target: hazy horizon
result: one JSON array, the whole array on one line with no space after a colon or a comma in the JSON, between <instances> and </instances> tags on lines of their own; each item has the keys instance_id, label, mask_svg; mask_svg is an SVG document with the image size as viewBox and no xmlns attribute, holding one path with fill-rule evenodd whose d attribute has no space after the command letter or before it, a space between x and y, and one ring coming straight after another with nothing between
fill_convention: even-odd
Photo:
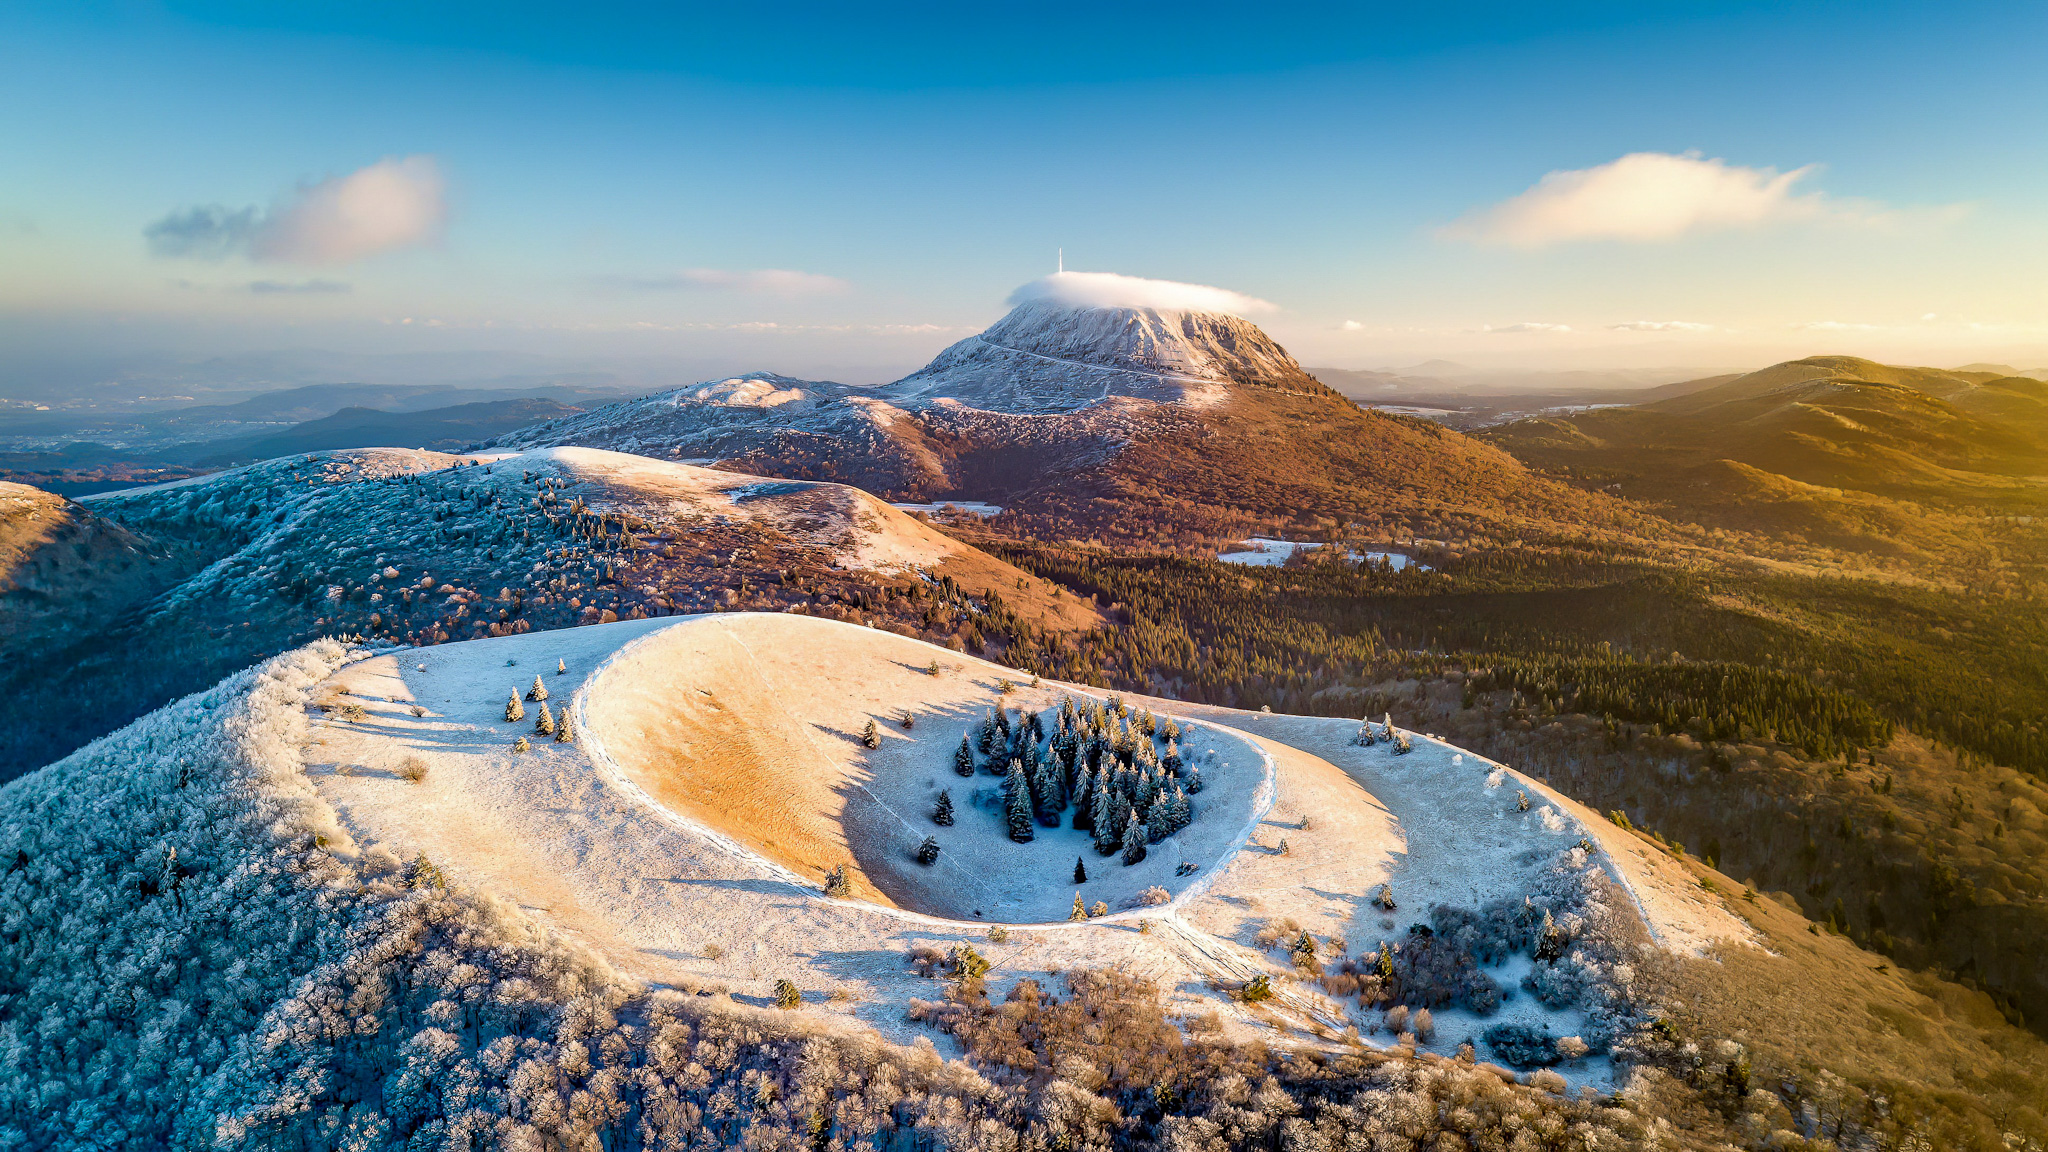
<instances>
[{"instance_id":1,"label":"hazy horizon","mask_svg":"<svg viewBox=\"0 0 2048 1152\"><path fill-rule=\"evenodd\" d=\"M1021 27L999 15L908 8L851 15L524 8L514 19L485 6L297 5L181 0L142 6L29 4L0 15L12 63L0 91L17 114L0 123L0 340L12 358L88 359L109 352L203 355L309 348L358 353L468 350L636 358L812 375L889 376L995 319L1015 286L1065 265L1212 287L1273 304L1257 320L1306 364L1375 369L1440 358L1505 370L1740 367L1829 352L1920 364L2048 364L2048 212L2041 207L2043 79L2027 54L2045 14L2004 5L1573 4L1541 11L1482 4L1451 11L1309 5L1250 15L1224 5L1057 10Z\"/></svg>"}]
</instances>

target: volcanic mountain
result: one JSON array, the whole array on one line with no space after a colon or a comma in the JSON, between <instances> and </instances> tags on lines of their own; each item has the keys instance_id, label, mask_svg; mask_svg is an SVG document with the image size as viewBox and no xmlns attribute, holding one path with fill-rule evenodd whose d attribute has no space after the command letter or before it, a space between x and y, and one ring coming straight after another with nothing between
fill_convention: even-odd
<instances>
[{"instance_id":1,"label":"volcanic mountain","mask_svg":"<svg viewBox=\"0 0 2048 1152\"><path fill-rule=\"evenodd\" d=\"M1527 523L1578 524L1607 518L1600 500L1533 475L1504 452L1426 422L1362 409L1313 378L1257 325L1229 311L1067 299L1055 291L1028 295L988 330L950 346L923 369L885 386L860 387L760 373L686 387L518 430L485 447L595 446L778 476L845 481L897 500L989 500L1012 510L1012 528L1045 538L1222 539L1260 528L1357 523L1367 531L1483 534Z\"/></svg>"}]
</instances>

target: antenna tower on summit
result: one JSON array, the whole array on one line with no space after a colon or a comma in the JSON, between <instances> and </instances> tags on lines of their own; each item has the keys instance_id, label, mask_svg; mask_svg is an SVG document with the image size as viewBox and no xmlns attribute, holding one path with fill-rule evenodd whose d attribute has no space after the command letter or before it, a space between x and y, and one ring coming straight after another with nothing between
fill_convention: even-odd
<instances>
[{"instance_id":1,"label":"antenna tower on summit","mask_svg":"<svg viewBox=\"0 0 2048 1152\"><path fill-rule=\"evenodd\" d=\"M1056 272L1063 274L1064 270L1063 261L1063 248L1059 248L1057 254Z\"/></svg>"}]
</instances>

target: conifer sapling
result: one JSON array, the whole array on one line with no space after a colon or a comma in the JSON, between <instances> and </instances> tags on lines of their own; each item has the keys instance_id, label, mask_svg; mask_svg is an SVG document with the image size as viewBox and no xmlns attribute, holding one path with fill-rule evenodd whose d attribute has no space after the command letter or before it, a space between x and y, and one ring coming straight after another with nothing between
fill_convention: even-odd
<instances>
[{"instance_id":1,"label":"conifer sapling","mask_svg":"<svg viewBox=\"0 0 2048 1152\"><path fill-rule=\"evenodd\" d=\"M937 799L933 817L934 823L940 826L952 826L955 820L953 803L951 799L949 790L942 790Z\"/></svg>"},{"instance_id":2,"label":"conifer sapling","mask_svg":"<svg viewBox=\"0 0 2048 1152\"><path fill-rule=\"evenodd\" d=\"M1088 879L1083 858L1077 855L1073 875L1073 881L1077 884L1085 883ZM1078 892L1077 894L1077 908L1079 904Z\"/></svg>"},{"instance_id":3,"label":"conifer sapling","mask_svg":"<svg viewBox=\"0 0 2048 1152\"><path fill-rule=\"evenodd\" d=\"M508 695L508 701L504 713L504 717L507 722L515 722L523 720L525 715L523 707L516 692Z\"/></svg>"},{"instance_id":4,"label":"conifer sapling","mask_svg":"<svg viewBox=\"0 0 2048 1152\"><path fill-rule=\"evenodd\" d=\"M540 675L536 674L532 685L526 694L526 699L530 701L543 701L547 699L549 694L542 681Z\"/></svg>"},{"instance_id":5,"label":"conifer sapling","mask_svg":"<svg viewBox=\"0 0 2048 1152\"><path fill-rule=\"evenodd\" d=\"M556 730L556 724L547 704L544 700L540 705L539 711L535 724L535 734L552 736Z\"/></svg>"}]
</instances>

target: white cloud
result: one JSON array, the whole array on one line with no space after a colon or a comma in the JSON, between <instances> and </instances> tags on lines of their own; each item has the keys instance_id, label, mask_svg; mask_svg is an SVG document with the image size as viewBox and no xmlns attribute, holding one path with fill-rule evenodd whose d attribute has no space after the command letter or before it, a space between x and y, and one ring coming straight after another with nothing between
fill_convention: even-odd
<instances>
[{"instance_id":1,"label":"white cloud","mask_svg":"<svg viewBox=\"0 0 2048 1152\"><path fill-rule=\"evenodd\" d=\"M605 282L615 287L644 291L723 291L781 296L819 295L844 291L850 287L845 281L828 275L783 269L731 270L699 268L650 276L607 278Z\"/></svg>"},{"instance_id":2,"label":"white cloud","mask_svg":"<svg viewBox=\"0 0 2048 1152\"><path fill-rule=\"evenodd\" d=\"M1362 331L1364 327L1360 322L1353 320L1342 321L1341 330L1351 332Z\"/></svg>"},{"instance_id":3,"label":"white cloud","mask_svg":"<svg viewBox=\"0 0 2048 1152\"><path fill-rule=\"evenodd\" d=\"M1658 321L1638 320L1609 325L1610 330L1621 331L1647 331L1660 332L1681 331L1692 332L1713 330L1715 326L1710 324L1684 321Z\"/></svg>"},{"instance_id":4,"label":"white cloud","mask_svg":"<svg viewBox=\"0 0 2048 1152\"><path fill-rule=\"evenodd\" d=\"M1789 326L1795 329L1817 331L1877 331L1883 326L1864 323L1829 321L1816 321L1793 324Z\"/></svg>"},{"instance_id":5,"label":"white cloud","mask_svg":"<svg viewBox=\"0 0 2048 1152\"><path fill-rule=\"evenodd\" d=\"M1522 248L1537 248L1565 242L1603 239L1640 242L1672 240L1688 234L1763 226L1776 223L1821 220L1865 224L1889 221L1890 216L1867 205L1834 201L1819 192L1797 193L1794 186L1816 170L1813 164L1782 173L1770 168L1748 168L1690 153L1679 155L1641 151L1592 168L1551 172L1523 193L1450 224L1440 231L1447 238Z\"/></svg>"},{"instance_id":6,"label":"white cloud","mask_svg":"<svg viewBox=\"0 0 2048 1152\"><path fill-rule=\"evenodd\" d=\"M172 212L148 226L144 233L152 253L161 256L219 260L238 255L261 261L307 264L341 264L381 252L437 242L448 217L445 182L433 157L420 155L385 159L347 175L300 186L264 212L252 207L232 209L216 204Z\"/></svg>"},{"instance_id":7,"label":"white cloud","mask_svg":"<svg viewBox=\"0 0 2048 1152\"><path fill-rule=\"evenodd\" d=\"M1542 322L1522 322L1497 328L1488 324L1480 331L1491 334L1526 333L1552 333L1556 334L1569 333L1574 330L1568 325Z\"/></svg>"},{"instance_id":8,"label":"white cloud","mask_svg":"<svg viewBox=\"0 0 2048 1152\"><path fill-rule=\"evenodd\" d=\"M1007 302L1014 306L1043 300L1071 307L1113 308L1148 308L1165 311L1215 312L1240 315L1278 310L1272 303L1216 287L1126 276L1110 273L1060 272L1025 284L1012 293Z\"/></svg>"}]
</instances>

